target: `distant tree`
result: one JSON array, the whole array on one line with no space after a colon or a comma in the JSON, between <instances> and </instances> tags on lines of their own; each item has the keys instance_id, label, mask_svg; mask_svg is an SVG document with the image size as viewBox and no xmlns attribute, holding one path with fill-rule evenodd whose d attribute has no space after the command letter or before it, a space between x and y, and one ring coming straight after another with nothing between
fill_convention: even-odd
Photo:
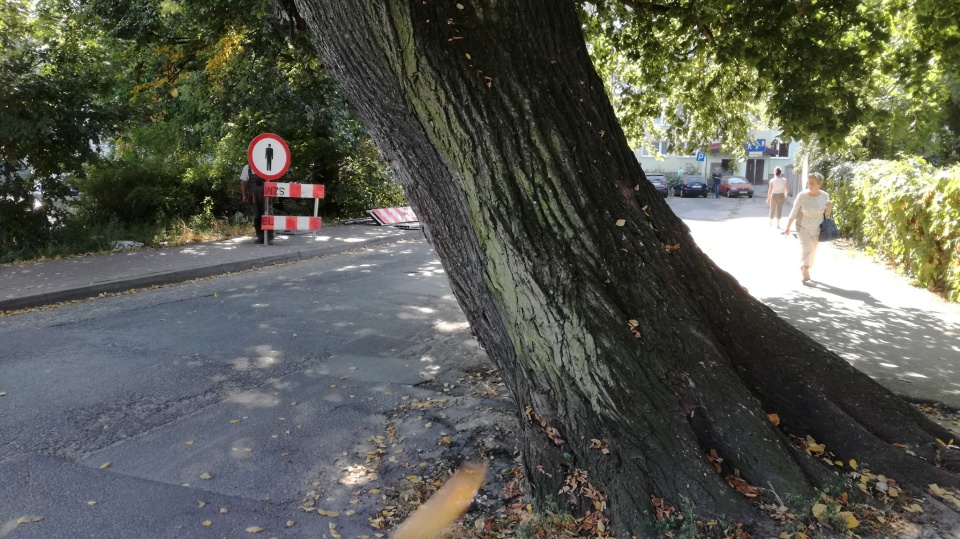
<instances>
[{"instance_id":1,"label":"distant tree","mask_svg":"<svg viewBox=\"0 0 960 539\"><path fill-rule=\"evenodd\" d=\"M117 154L120 158L174 162L197 199L214 193L217 214L240 209L238 173L245 161L248 142L262 132L273 132L283 137L290 146L293 160L285 180L328 184L327 212L339 212L339 194L352 201L359 190L385 184L394 199L402 195L380 167L367 167L367 176L358 185L352 176L348 186L341 186L340 173L368 150L371 141L314 54L307 34L293 31L267 3L258 0L173 2L133 0L92 0L86 5L94 20L125 46L124 84L120 90L121 99L129 100L135 109L117 140Z\"/></svg>"},{"instance_id":2,"label":"distant tree","mask_svg":"<svg viewBox=\"0 0 960 539\"><path fill-rule=\"evenodd\" d=\"M62 10L57 2L9 0L0 4L0 175L0 219L5 224L0 229L0 260L48 240L51 230L56 225L57 201L63 198L67 191L64 174L81 172L83 163L94 160L101 137L116 118L102 98L114 78L108 52L101 47L89 30L81 28L73 13ZM18 165L29 166L30 179L26 179L15 173ZM34 193L42 204L35 208Z\"/></svg>"},{"instance_id":3,"label":"distant tree","mask_svg":"<svg viewBox=\"0 0 960 539\"><path fill-rule=\"evenodd\" d=\"M879 1L835 0L823 5L803 2L732 2L713 0L689 4L632 0L603 0L581 4L581 16L592 56L626 132L633 145L654 134L693 149L721 139L738 151L756 122L780 126L787 137L818 140L829 149L863 148L870 157L893 157L899 153L957 155L959 128L955 118L960 117L960 39L955 21L960 15L960 8L953 0ZM666 126L653 121L664 116Z\"/></svg>"}]
</instances>

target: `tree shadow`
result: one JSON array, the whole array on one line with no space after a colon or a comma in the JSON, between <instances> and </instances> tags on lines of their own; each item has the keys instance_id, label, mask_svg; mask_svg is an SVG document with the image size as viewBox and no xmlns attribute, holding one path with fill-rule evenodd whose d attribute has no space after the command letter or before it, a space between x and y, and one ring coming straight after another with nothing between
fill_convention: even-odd
<instances>
[{"instance_id":1,"label":"tree shadow","mask_svg":"<svg viewBox=\"0 0 960 539\"><path fill-rule=\"evenodd\" d=\"M960 408L960 326L935 311L887 305L867 292L836 287L822 282L816 282L793 295L768 297L762 300L783 318L799 329L844 358L860 370L897 393L913 401L922 402L936 401L955 409Z\"/></svg>"}]
</instances>

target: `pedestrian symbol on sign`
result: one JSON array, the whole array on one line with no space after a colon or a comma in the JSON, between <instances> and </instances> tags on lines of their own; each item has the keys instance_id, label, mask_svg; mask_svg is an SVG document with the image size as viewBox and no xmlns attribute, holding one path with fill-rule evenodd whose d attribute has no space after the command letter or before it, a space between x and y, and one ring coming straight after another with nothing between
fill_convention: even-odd
<instances>
[{"instance_id":1,"label":"pedestrian symbol on sign","mask_svg":"<svg viewBox=\"0 0 960 539\"><path fill-rule=\"evenodd\" d=\"M268 133L257 136L250 144L248 148L248 162L252 171L260 178L270 181L278 179L288 171L291 162L289 149L286 143L278 135Z\"/></svg>"}]
</instances>

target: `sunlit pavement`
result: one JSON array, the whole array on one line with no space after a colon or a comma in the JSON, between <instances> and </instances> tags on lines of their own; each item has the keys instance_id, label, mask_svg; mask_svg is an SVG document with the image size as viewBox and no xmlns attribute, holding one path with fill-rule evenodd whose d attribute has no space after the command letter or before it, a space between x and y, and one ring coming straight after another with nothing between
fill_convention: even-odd
<instances>
[{"instance_id":1,"label":"sunlit pavement","mask_svg":"<svg viewBox=\"0 0 960 539\"><path fill-rule=\"evenodd\" d=\"M846 244L820 243L812 273L813 286L802 285L799 266L800 248L798 240L769 225L765 199L679 199L671 197L670 204L689 226L699 247L754 295L795 326L844 357L854 365L896 392L916 401L935 401L960 409L960 306L946 302L931 292L911 286L909 280ZM786 225L786 215L780 225Z\"/></svg>"}]
</instances>

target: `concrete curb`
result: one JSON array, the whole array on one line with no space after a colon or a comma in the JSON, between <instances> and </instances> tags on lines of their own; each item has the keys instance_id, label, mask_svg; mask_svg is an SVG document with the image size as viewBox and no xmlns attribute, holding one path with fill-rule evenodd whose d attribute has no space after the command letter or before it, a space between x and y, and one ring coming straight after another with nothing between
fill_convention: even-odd
<instances>
[{"instance_id":1,"label":"concrete curb","mask_svg":"<svg viewBox=\"0 0 960 539\"><path fill-rule=\"evenodd\" d=\"M105 281L83 286L14 298L0 299L0 313L44 306L63 302L94 298L102 294L120 293L134 289L185 282L191 280L303 260L322 256L343 253L354 249L373 247L392 244L412 236L406 234L393 237L382 237L365 239L351 243L341 243L304 248L297 251L189 268L128 277Z\"/></svg>"}]
</instances>

